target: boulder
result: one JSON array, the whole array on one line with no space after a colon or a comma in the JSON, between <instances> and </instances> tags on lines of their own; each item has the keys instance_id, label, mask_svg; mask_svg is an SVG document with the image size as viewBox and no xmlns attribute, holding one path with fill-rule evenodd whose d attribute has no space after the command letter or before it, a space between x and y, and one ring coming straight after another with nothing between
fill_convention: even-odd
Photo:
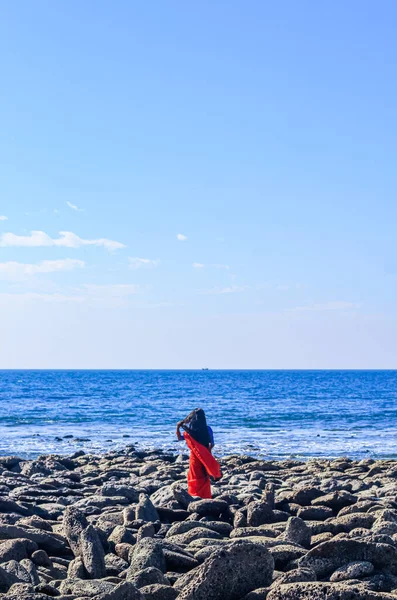
<instances>
[{"instance_id":1,"label":"boulder","mask_svg":"<svg viewBox=\"0 0 397 600\"><path fill-rule=\"evenodd\" d=\"M330 507L333 511L338 512L344 507L352 505L356 503L358 498L354 495L344 490L340 491L337 491L317 498L313 500L311 504L314 506L322 505L325 506Z\"/></svg>"},{"instance_id":2,"label":"boulder","mask_svg":"<svg viewBox=\"0 0 397 600\"><path fill-rule=\"evenodd\" d=\"M140 591L145 599L146 600L175 600L178 595L177 590L170 586L159 584L152 584L141 588Z\"/></svg>"},{"instance_id":3,"label":"boulder","mask_svg":"<svg viewBox=\"0 0 397 600\"><path fill-rule=\"evenodd\" d=\"M319 505L321 506L313 506L303 507L298 510L296 515L302 519L307 520L320 521L324 521L329 518L333 518L333 510L329 507Z\"/></svg>"},{"instance_id":4,"label":"boulder","mask_svg":"<svg viewBox=\"0 0 397 600\"><path fill-rule=\"evenodd\" d=\"M93 579L99 579L106 576L105 555L103 547L97 532L93 525L90 525L82 531L79 538L79 546L84 566L89 576Z\"/></svg>"},{"instance_id":5,"label":"boulder","mask_svg":"<svg viewBox=\"0 0 397 600\"><path fill-rule=\"evenodd\" d=\"M371 529L372 526L375 521L375 517L373 514L363 513L351 513L328 521L332 527L332 532L335 534L343 532L349 532L357 528Z\"/></svg>"},{"instance_id":6,"label":"boulder","mask_svg":"<svg viewBox=\"0 0 397 600\"><path fill-rule=\"evenodd\" d=\"M162 571L154 567L149 567L130 575L128 580L134 583L138 589L139 588L155 584L168 585L171 583L169 581Z\"/></svg>"},{"instance_id":7,"label":"boulder","mask_svg":"<svg viewBox=\"0 0 397 600\"><path fill-rule=\"evenodd\" d=\"M0 563L5 562L12 560L19 561L32 555L32 553L38 550L38 545L30 539L22 538L15 538L17 539L8 540L0 544Z\"/></svg>"},{"instance_id":8,"label":"boulder","mask_svg":"<svg viewBox=\"0 0 397 600\"><path fill-rule=\"evenodd\" d=\"M293 569L283 574L274 581L271 587L273 588L277 586L290 583L301 582L312 582L317 580L315 572L310 569L303 568L297 567L299 568Z\"/></svg>"},{"instance_id":9,"label":"boulder","mask_svg":"<svg viewBox=\"0 0 397 600\"><path fill-rule=\"evenodd\" d=\"M102 487L101 494L105 496L111 497L116 496L118 497L123 496L128 499L131 503L135 503L139 501L140 492L133 487L125 484L119 484L112 482L106 482Z\"/></svg>"},{"instance_id":10,"label":"boulder","mask_svg":"<svg viewBox=\"0 0 397 600\"><path fill-rule=\"evenodd\" d=\"M130 566L127 572L127 581L133 580L134 575L138 572L149 567L154 567L165 573L166 569L166 563L163 550L161 543L151 538L144 538L133 547Z\"/></svg>"},{"instance_id":11,"label":"boulder","mask_svg":"<svg viewBox=\"0 0 397 600\"><path fill-rule=\"evenodd\" d=\"M115 554L110 553L105 555L105 559L106 575L109 576L118 576L121 572L126 570L129 566L128 562L124 560Z\"/></svg>"},{"instance_id":12,"label":"boulder","mask_svg":"<svg viewBox=\"0 0 397 600\"><path fill-rule=\"evenodd\" d=\"M343 566L338 569L331 575L330 580L332 582L336 582L348 580L353 579L357 579L371 575L375 571L374 567L372 563L367 561L356 561Z\"/></svg>"},{"instance_id":13,"label":"boulder","mask_svg":"<svg viewBox=\"0 0 397 600\"><path fill-rule=\"evenodd\" d=\"M147 522L152 522L159 521L159 515L155 507L148 496L145 494L140 494L139 498L139 502L136 507L135 513L135 517L137 520L140 519Z\"/></svg>"},{"instance_id":14,"label":"boulder","mask_svg":"<svg viewBox=\"0 0 397 600\"><path fill-rule=\"evenodd\" d=\"M201 516L218 517L223 513L227 511L228 507L228 503L222 500L212 499L204 499L192 502L188 505L188 511L191 513L196 513Z\"/></svg>"},{"instance_id":15,"label":"boulder","mask_svg":"<svg viewBox=\"0 0 397 600\"><path fill-rule=\"evenodd\" d=\"M265 502L260 501L256 501L249 504L247 510L247 522L249 526L256 527L273 522L273 511L271 507Z\"/></svg>"},{"instance_id":16,"label":"boulder","mask_svg":"<svg viewBox=\"0 0 397 600\"><path fill-rule=\"evenodd\" d=\"M293 583L277 586L271 590L267 597L267 600L392 600L396 596L370 591L361 586L345 585L337 583L315 582L303 582L301 583Z\"/></svg>"},{"instance_id":17,"label":"boulder","mask_svg":"<svg viewBox=\"0 0 397 600\"><path fill-rule=\"evenodd\" d=\"M176 501L180 504L183 509L187 509L189 507L190 503L194 501L194 499L183 486L179 483L174 483L171 487L173 495Z\"/></svg>"},{"instance_id":18,"label":"boulder","mask_svg":"<svg viewBox=\"0 0 397 600\"><path fill-rule=\"evenodd\" d=\"M122 582L114 587L112 591L103 593L95 596L95 600L144 600L144 597L135 585L131 582Z\"/></svg>"},{"instance_id":19,"label":"boulder","mask_svg":"<svg viewBox=\"0 0 397 600\"><path fill-rule=\"evenodd\" d=\"M51 533L32 528L24 528L14 525L0 525L0 540L5 540L19 538L28 539L36 543L38 547L54 554L66 554L70 551L66 539L61 535L55 533Z\"/></svg>"},{"instance_id":20,"label":"boulder","mask_svg":"<svg viewBox=\"0 0 397 600\"><path fill-rule=\"evenodd\" d=\"M72 551L76 557L81 554L80 543L80 535L84 529L88 526L88 521L84 514L74 506L66 508L63 519L63 531L66 538Z\"/></svg>"},{"instance_id":21,"label":"boulder","mask_svg":"<svg viewBox=\"0 0 397 600\"><path fill-rule=\"evenodd\" d=\"M108 536L108 541L115 546L118 544L125 543L132 545L136 544L136 538L131 530L122 525L118 525L113 529L112 533Z\"/></svg>"},{"instance_id":22,"label":"boulder","mask_svg":"<svg viewBox=\"0 0 397 600\"><path fill-rule=\"evenodd\" d=\"M305 521L298 517L290 517L287 522L285 531L282 536L282 540L293 542L307 548L310 546L311 540L311 532L310 528L306 525Z\"/></svg>"},{"instance_id":23,"label":"boulder","mask_svg":"<svg viewBox=\"0 0 397 600\"><path fill-rule=\"evenodd\" d=\"M31 557L32 561L37 565L35 566L48 567L52 567L52 562L48 556L48 554L43 550L37 550L32 553Z\"/></svg>"},{"instance_id":24,"label":"boulder","mask_svg":"<svg viewBox=\"0 0 397 600\"><path fill-rule=\"evenodd\" d=\"M178 545L188 545L193 541L197 539L214 539L219 540L222 536L218 533L212 530L205 527L196 527L192 529L181 534L175 535L167 539L174 543Z\"/></svg>"},{"instance_id":25,"label":"boulder","mask_svg":"<svg viewBox=\"0 0 397 600\"><path fill-rule=\"evenodd\" d=\"M93 597L97 600L96 596L101 594L105 595L110 593L115 589L115 584L108 581L98 580L65 579L67 580L62 581L59 587L60 593L66 595L70 594L79 597ZM108 600L107 596L104 596L104 600Z\"/></svg>"},{"instance_id":26,"label":"boulder","mask_svg":"<svg viewBox=\"0 0 397 600\"><path fill-rule=\"evenodd\" d=\"M228 547L219 550L212 554L205 562L177 580L174 586L179 592L178 600L238 600L252 590L270 585L274 568L274 562L270 552L262 545L244 541L231 543Z\"/></svg>"},{"instance_id":27,"label":"boulder","mask_svg":"<svg viewBox=\"0 0 397 600\"><path fill-rule=\"evenodd\" d=\"M397 563L397 549L392 546L385 544L378 544L350 539L339 539L324 542L312 549L303 557L299 560L299 566L313 569L319 579L331 574L339 568L352 562L363 561L371 562L375 567L380 569L387 568Z\"/></svg>"}]
</instances>

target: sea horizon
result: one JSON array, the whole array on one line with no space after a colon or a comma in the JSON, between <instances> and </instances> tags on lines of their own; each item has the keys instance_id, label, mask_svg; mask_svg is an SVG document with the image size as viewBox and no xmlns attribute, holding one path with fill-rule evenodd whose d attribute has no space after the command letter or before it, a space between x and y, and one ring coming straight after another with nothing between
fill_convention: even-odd
<instances>
[{"instance_id":1,"label":"sea horizon","mask_svg":"<svg viewBox=\"0 0 397 600\"><path fill-rule=\"evenodd\" d=\"M298 458L348 456L355 458L372 457L377 458L397 456L395 445L395 429L397 425L397 370L373 369L348 370L324 369L209 369L14 369L0 370L0 454L20 454L31 457L46 453L101 452L120 448L129 443L145 448L158 448L175 452L183 452L183 445L176 443L174 424L194 408L202 406L215 433L216 441L215 453L222 455L238 452L265 458Z\"/></svg>"}]
</instances>

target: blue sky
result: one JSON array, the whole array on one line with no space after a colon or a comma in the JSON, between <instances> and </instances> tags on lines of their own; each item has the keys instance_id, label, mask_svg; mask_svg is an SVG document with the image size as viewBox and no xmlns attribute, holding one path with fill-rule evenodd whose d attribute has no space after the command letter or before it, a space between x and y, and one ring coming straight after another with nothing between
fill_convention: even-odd
<instances>
[{"instance_id":1,"label":"blue sky","mask_svg":"<svg viewBox=\"0 0 397 600\"><path fill-rule=\"evenodd\" d=\"M0 4L1 133L0 146L0 368L397 368L396 148L397 44L395 37L396 3L391 1L281 2L202 1L194 3L167 0L151 3L91 0L80 2L38 0L34 3L6 0Z\"/></svg>"}]
</instances>

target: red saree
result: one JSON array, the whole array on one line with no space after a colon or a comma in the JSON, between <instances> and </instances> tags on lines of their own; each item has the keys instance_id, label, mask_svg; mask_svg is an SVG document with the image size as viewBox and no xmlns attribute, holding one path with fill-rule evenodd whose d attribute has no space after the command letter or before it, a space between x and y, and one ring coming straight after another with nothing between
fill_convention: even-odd
<instances>
[{"instance_id":1,"label":"red saree","mask_svg":"<svg viewBox=\"0 0 397 600\"><path fill-rule=\"evenodd\" d=\"M210 476L217 478L221 478L221 471L219 463L212 455L209 449L195 440L186 432L184 432L184 438L190 450L190 461L188 475L188 491L190 495L208 499L212 498L210 480Z\"/></svg>"}]
</instances>

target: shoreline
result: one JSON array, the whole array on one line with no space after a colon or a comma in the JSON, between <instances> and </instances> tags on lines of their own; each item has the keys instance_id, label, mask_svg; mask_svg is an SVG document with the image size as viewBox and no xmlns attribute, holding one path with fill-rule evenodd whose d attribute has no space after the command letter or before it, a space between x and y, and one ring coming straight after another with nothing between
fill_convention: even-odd
<instances>
[{"instance_id":1,"label":"shoreline","mask_svg":"<svg viewBox=\"0 0 397 600\"><path fill-rule=\"evenodd\" d=\"M201 500L190 497L186 490L187 455L129 447L99 455L77 452L69 456L46 454L35 460L26 460L16 457L0 457L0 597L4 600L48 600L54 596L63 600L236 600L298 600L302 598L317 600L367 600L397 598L397 461L368 459L355 461L348 458L296 460L262 460L238 454L220 458L223 480L213 485L213 500Z\"/></svg>"}]
</instances>

